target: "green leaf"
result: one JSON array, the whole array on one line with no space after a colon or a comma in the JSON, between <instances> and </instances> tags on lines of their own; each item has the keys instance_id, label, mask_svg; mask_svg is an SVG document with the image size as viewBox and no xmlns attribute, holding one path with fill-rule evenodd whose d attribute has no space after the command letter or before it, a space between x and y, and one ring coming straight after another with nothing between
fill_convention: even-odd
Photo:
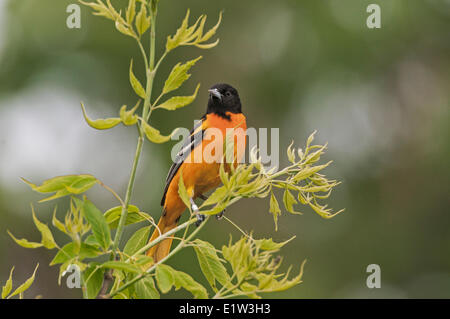
<instances>
[{"instance_id":1,"label":"green leaf","mask_svg":"<svg viewBox=\"0 0 450 319\"><path fill-rule=\"evenodd\" d=\"M81 103L82 111L83 111L83 115L88 125L95 129L100 130L105 130L110 129L116 126L121 122L120 118L110 118L102 119L92 120L88 117L83 103Z\"/></svg>"},{"instance_id":2,"label":"green leaf","mask_svg":"<svg viewBox=\"0 0 450 319\"><path fill-rule=\"evenodd\" d=\"M9 298L22 293L28 289L32 284L34 281L35 275L37 270L39 266L39 264L37 264L32 276L28 279L21 285L10 295L7 297Z\"/></svg>"},{"instance_id":3,"label":"green leaf","mask_svg":"<svg viewBox=\"0 0 450 319\"><path fill-rule=\"evenodd\" d=\"M126 25L122 21L118 20L115 21L115 26L117 30L123 34L134 38L135 36L134 31Z\"/></svg>"},{"instance_id":4,"label":"green leaf","mask_svg":"<svg viewBox=\"0 0 450 319\"><path fill-rule=\"evenodd\" d=\"M142 272L140 268L135 265L130 264L125 262L119 261L107 261L100 266L103 268L105 268L118 270L122 270L126 272L136 273L140 273Z\"/></svg>"},{"instance_id":5,"label":"green leaf","mask_svg":"<svg viewBox=\"0 0 450 319\"><path fill-rule=\"evenodd\" d=\"M275 196L272 191L270 199L270 205L269 212L272 213L274 220L275 224L275 228L277 231L277 227L278 215L281 215L281 211L277 200Z\"/></svg>"},{"instance_id":6,"label":"green leaf","mask_svg":"<svg viewBox=\"0 0 450 319\"><path fill-rule=\"evenodd\" d=\"M56 247L57 246L55 242L52 234L50 230L47 225L39 221L36 216L35 213L33 206L32 207L32 215L34 222L36 226L40 232L42 237L41 242L44 247L48 249L52 249Z\"/></svg>"},{"instance_id":7,"label":"green leaf","mask_svg":"<svg viewBox=\"0 0 450 319\"><path fill-rule=\"evenodd\" d=\"M91 246L98 247L100 248L101 247L100 245L95 238L96 237L92 234L85 238L84 243Z\"/></svg>"},{"instance_id":8,"label":"green leaf","mask_svg":"<svg viewBox=\"0 0 450 319\"><path fill-rule=\"evenodd\" d=\"M159 299L160 295L158 291L155 286L154 279L148 276L138 281L135 285L135 291L138 299Z\"/></svg>"},{"instance_id":9,"label":"green leaf","mask_svg":"<svg viewBox=\"0 0 450 319\"><path fill-rule=\"evenodd\" d=\"M125 255L129 256L133 255L147 243L149 236L151 227L147 226L140 229L135 232L130 238L125 246L123 251Z\"/></svg>"},{"instance_id":10,"label":"green leaf","mask_svg":"<svg viewBox=\"0 0 450 319\"><path fill-rule=\"evenodd\" d=\"M174 270L169 266L163 264L159 264L156 268L156 278L158 286L162 293L168 293L174 284L174 278L173 274Z\"/></svg>"},{"instance_id":11,"label":"green leaf","mask_svg":"<svg viewBox=\"0 0 450 319\"><path fill-rule=\"evenodd\" d=\"M289 161L294 164L296 160L295 157L295 151L293 148L292 150L292 146L294 142L292 141L290 145L288 146L287 151L287 156Z\"/></svg>"},{"instance_id":12,"label":"green leaf","mask_svg":"<svg viewBox=\"0 0 450 319\"><path fill-rule=\"evenodd\" d=\"M26 239L19 239L15 238L9 230L7 231L11 238L19 245L25 248L35 248L42 247L43 245L42 243L30 242Z\"/></svg>"},{"instance_id":13,"label":"green leaf","mask_svg":"<svg viewBox=\"0 0 450 319\"><path fill-rule=\"evenodd\" d=\"M122 206L117 206L110 209L104 213L105 218L108 225L110 229L114 229L118 227L118 225L122 211ZM140 212L139 208L134 205L128 205L128 212L127 217L125 225L128 225L138 223L146 220L145 216L144 218L145 213Z\"/></svg>"},{"instance_id":14,"label":"green leaf","mask_svg":"<svg viewBox=\"0 0 450 319\"><path fill-rule=\"evenodd\" d=\"M188 22L190 13L190 10L188 9L185 17L181 25L177 30L175 35L171 37L172 36L167 37L166 47L166 51L170 51L180 45L186 35L186 31L188 26Z\"/></svg>"},{"instance_id":15,"label":"green leaf","mask_svg":"<svg viewBox=\"0 0 450 319\"><path fill-rule=\"evenodd\" d=\"M146 5L143 3L142 2L140 11L136 17L136 22L135 24L138 31L140 35L144 34L148 29L150 27L151 21L150 17L147 17L147 12Z\"/></svg>"},{"instance_id":16,"label":"green leaf","mask_svg":"<svg viewBox=\"0 0 450 319\"><path fill-rule=\"evenodd\" d=\"M128 9L127 7L126 15L126 19L127 23L131 25L135 17L136 13L136 0L129 0Z\"/></svg>"},{"instance_id":17,"label":"green leaf","mask_svg":"<svg viewBox=\"0 0 450 319\"><path fill-rule=\"evenodd\" d=\"M218 188L208 197L208 199L203 202L202 205L203 206L207 206L215 204L225 198L228 192L227 188L224 186L222 186Z\"/></svg>"},{"instance_id":18,"label":"green leaf","mask_svg":"<svg viewBox=\"0 0 450 319\"><path fill-rule=\"evenodd\" d=\"M201 49L210 49L215 47L219 43L219 39L218 38L215 42L207 44L196 44L195 46Z\"/></svg>"},{"instance_id":19,"label":"green leaf","mask_svg":"<svg viewBox=\"0 0 450 319\"><path fill-rule=\"evenodd\" d=\"M58 264L62 264L67 262L73 259L78 256L78 260L82 261L83 259L88 258L94 258L102 254L97 247L89 244L85 243L78 244L74 242L71 242L67 244L58 252L50 263L51 266Z\"/></svg>"},{"instance_id":20,"label":"green leaf","mask_svg":"<svg viewBox=\"0 0 450 319\"><path fill-rule=\"evenodd\" d=\"M4 286L2 288L2 296L1 294L2 299L5 299L10 292L11 292L12 288L12 276L14 269L14 265L10 271L10 274L8 279Z\"/></svg>"},{"instance_id":21,"label":"green leaf","mask_svg":"<svg viewBox=\"0 0 450 319\"><path fill-rule=\"evenodd\" d=\"M297 200L295 198L287 188L286 187L283 197L283 202L285 207L287 211L293 214L301 214L296 212L295 212L293 207L296 203L297 205Z\"/></svg>"},{"instance_id":22,"label":"green leaf","mask_svg":"<svg viewBox=\"0 0 450 319\"><path fill-rule=\"evenodd\" d=\"M151 142L159 144L164 143L170 140L172 135L175 133L175 129L170 135L167 136L161 135L160 131L154 128L144 121L141 121L142 125L143 125L146 136Z\"/></svg>"},{"instance_id":23,"label":"green leaf","mask_svg":"<svg viewBox=\"0 0 450 319\"><path fill-rule=\"evenodd\" d=\"M56 210L55 208L54 213L52 219L52 223L54 227L55 227L62 232L66 234L68 234L68 232L64 224L56 218Z\"/></svg>"},{"instance_id":24,"label":"green leaf","mask_svg":"<svg viewBox=\"0 0 450 319\"><path fill-rule=\"evenodd\" d=\"M159 287L162 292L166 293L170 290L172 286L175 286L176 290L180 289L181 287L191 292L195 298L199 298L204 299L208 298L208 295L206 289L192 278L191 276L183 272L178 271L167 265L161 264L156 267L156 279Z\"/></svg>"},{"instance_id":25,"label":"green leaf","mask_svg":"<svg viewBox=\"0 0 450 319\"><path fill-rule=\"evenodd\" d=\"M99 16L103 16L106 18L111 20L115 20L115 18L114 16L109 10L102 2L98 1L98 3L89 2L85 2L81 0L78 1L84 5L88 6L97 11L92 14L95 15Z\"/></svg>"},{"instance_id":26,"label":"green leaf","mask_svg":"<svg viewBox=\"0 0 450 319\"><path fill-rule=\"evenodd\" d=\"M293 236L293 237L286 241L279 243L273 242L272 238L266 239L254 240L254 241L258 247L262 250L269 251L277 251L280 249L289 242L295 238L295 236Z\"/></svg>"},{"instance_id":27,"label":"green leaf","mask_svg":"<svg viewBox=\"0 0 450 319\"><path fill-rule=\"evenodd\" d=\"M39 202L42 202L51 200L72 194L80 194L85 192L97 183L98 181L94 176L86 174L83 175L70 175L60 176L44 181L42 185L38 186L22 178L23 181L27 184L35 191L41 193L56 193L52 196L44 199Z\"/></svg>"},{"instance_id":28,"label":"green leaf","mask_svg":"<svg viewBox=\"0 0 450 319\"><path fill-rule=\"evenodd\" d=\"M96 208L92 202L85 198L83 206L83 212L85 217L91 226L93 234L98 242L104 250L107 250L111 243L110 230L106 221L106 220L101 211Z\"/></svg>"},{"instance_id":29,"label":"green leaf","mask_svg":"<svg viewBox=\"0 0 450 319\"><path fill-rule=\"evenodd\" d=\"M95 299L99 293L103 284L104 274L103 276L103 271L98 267L98 263L92 263L83 273L83 281L86 287L86 297L89 299Z\"/></svg>"},{"instance_id":30,"label":"green leaf","mask_svg":"<svg viewBox=\"0 0 450 319\"><path fill-rule=\"evenodd\" d=\"M198 84L193 95L189 96L179 96L173 97L156 107L156 108L160 108L171 111L184 107L192 103L195 99L197 95L197 93L200 87L200 84Z\"/></svg>"},{"instance_id":31,"label":"green leaf","mask_svg":"<svg viewBox=\"0 0 450 319\"><path fill-rule=\"evenodd\" d=\"M182 169L180 169L180 175L178 185L178 193L184 204L189 208L191 207L190 201L190 197L186 189L184 182Z\"/></svg>"},{"instance_id":32,"label":"green leaf","mask_svg":"<svg viewBox=\"0 0 450 319\"><path fill-rule=\"evenodd\" d=\"M138 118L139 118L135 113L136 109L139 107L141 100L139 100L137 104L129 111L127 111L127 106L125 105L122 106L120 110L120 116L121 120L124 125L129 126L136 124L138 122Z\"/></svg>"},{"instance_id":33,"label":"green leaf","mask_svg":"<svg viewBox=\"0 0 450 319\"><path fill-rule=\"evenodd\" d=\"M190 76L191 75L187 73L192 66L200 59L202 58L201 56L197 58L187 62L183 64L179 63L175 65L165 83L163 90L163 94L166 94L180 87Z\"/></svg>"},{"instance_id":34,"label":"green leaf","mask_svg":"<svg viewBox=\"0 0 450 319\"><path fill-rule=\"evenodd\" d=\"M181 287L187 290L193 294L194 298L204 299L208 299L208 294L206 289L200 284L194 280L191 276L183 272L179 271L174 271L174 283L176 290L180 289Z\"/></svg>"},{"instance_id":35,"label":"green leaf","mask_svg":"<svg viewBox=\"0 0 450 319\"><path fill-rule=\"evenodd\" d=\"M132 87L137 95L141 97L143 99L145 99L146 95L146 93L142 85L136 77L133 72L133 60L131 60L129 72L130 82Z\"/></svg>"},{"instance_id":36,"label":"green leaf","mask_svg":"<svg viewBox=\"0 0 450 319\"><path fill-rule=\"evenodd\" d=\"M199 42L203 42L207 41L214 36L217 31L217 30L221 23L222 17L222 13L221 11L219 17L218 21L214 27L212 28L199 39ZM202 48L211 48L207 46L213 46L217 45L218 41L218 40L212 44L206 45L202 45L204 46L198 44L195 46Z\"/></svg>"},{"instance_id":37,"label":"green leaf","mask_svg":"<svg viewBox=\"0 0 450 319\"><path fill-rule=\"evenodd\" d=\"M197 239L193 242L197 245L194 248L202 271L212 288L216 288L215 282L216 280L224 286L228 285L230 282L230 277L225 267L222 263L215 250L214 246L207 242Z\"/></svg>"}]
</instances>

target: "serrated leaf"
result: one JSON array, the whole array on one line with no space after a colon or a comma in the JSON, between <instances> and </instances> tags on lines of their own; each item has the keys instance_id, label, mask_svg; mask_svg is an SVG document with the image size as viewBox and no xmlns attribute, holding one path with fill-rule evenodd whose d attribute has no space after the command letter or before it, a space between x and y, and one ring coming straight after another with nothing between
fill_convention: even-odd
<instances>
[{"instance_id":1,"label":"serrated leaf","mask_svg":"<svg viewBox=\"0 0 450 319\"><path fill-rule=\"evenodd\" d=\"M171 111L184 107L192 103L195 99L197 95L198 91L200 87L200 84L198 84L193 95L189 96L179 96L173 97L169 99L163 103L156 107Z\"/></svg>"},{"instance_id":2,"label":"serrated leaf","mask_svg":"<svg viewBox=\"0 0 450 319\"><path fill-rule=\"evenodd\" d=\"M146 95L146 93L142 85L138 79L136 77L133 72L133 60L131 60L129 72L129 80L132 87L136 94L143 99L145 99Z\"/></svg>"},{"instance_id":3,"label":"serrated leaf","mask_svg":"<svg viewBox=\"0 0 450 319\"><path fill-rule=\"evenodd\" d=\"M1 294L2 299L5 299L10 292L11 292L12 288L12 275L15 267L13 266L10 271L10 274L8 279L4 286L2 288L2 296Z\"/></svg>"},{"instance_id":4,"label":"serrated leaf","mask_svg":"<svg viewBox=\"0 0 450 319\"><path fill-rule=\"evenodd\" d=\"M139 34L141 35L145 33L149 28L151 24L151 20L150 17L147 17L147 12L146 5L142 2L140 11L136 17L136 22L135 24Z\"/></svg>"},{"instance_id":5,"label":"serrated leaf","mask_svg":"<svg viewBox=\"0 0 450 319\"><path fill-rule=\"evenodd\" d=\"M26 239L19 239L15 238L9 230L7 232L14 241L19 245L25 248L36 248L43 247L43 245L42 243L30 242Z\"/></svg>"},{"instance_id":6,"label":"serrated leaf","mask_svg":"<svg viewBox=\"0 0 450 319\"><path fill-rule=\"evenodd\" d=\"M92 120L88 117L83 103L81 103L81 104L83 115L88 125L95 129L100 130L105 130L110 129L116 126L121 122L121 118L110 118L102 119Z\"/></svg>"},{"instance_id":7,"label":"serrated leaf","mask_svg":"<svg viewBox=\"0 0 450 319\"><path fill-rule=\"evenodd\" d=\"M138 299L159 299L160 295L158 291L155 286L155 282L154 282L153 278L147 276L139 281L135 284L135 291Z\"/></svg>"},{"instance_id":8,"label":"serrated leaf","mask_svg":"<svg viewBox=\"0 0 450 319\"><path fill-rule=\"evenodd\" d=\"M183 64L179 63L174 66L170 74L165 83L163 90L163 94L166 94L170 92L179 88L191 75L187 73L192 66L201 58L201 56L197 58L189 61Z\"/></svg>"},{"instance_id":9,"label":"serrated leaf","mask_svg":"<svg viewBox=\"0 0 450 319\"><path fill-rule=\"evenodd\" d=\"M32 276L28 279L21 285L10 295L7 297L9 298L22 293L28 289L32 284L34 281L35 275L37 270L39 266L39 264L37 264Z\"/></svg>"},{"instance_id":10,"label":"serrated leaf","mask_svg":"<svg viewBox=\"0 0 450 319\"><path fill-rule=\"evenodd\" d=\"M228 285L230 282L230 277L225 267L222 263L215 250L214 246L207 242L197 239L193 242L197 245L194 248L202 271L205 277L213 289L217 286L215 284L216 280L224 286Z\"/></svg>"},{"instance_id":11,"label":"serrated leaf","mask_svg":"<svg viewBox=\"0 0 450 319\"><path fill-rule=\"evenodd\" d=\"M107 223L105 218L100 210L96 208L94 204L85 198L83 206L83 213L86 219L91 226L92 231L97 241L101 246L105 250L107 250L111 243L110 230Z\"/></svg>"},{"instance_id":12,"label":"serrated leaf","mask_svg":"<svg viewBox=\"0 0 450 319\"><path fill-rule=\"evenodd\" d=\"M126 244L124 248L123 253L127 256L131 256L133 255L147 243L149 236L151 227L149 225L148 227L144 227L136 231L130 238Z\"/></svg>"}]
</instances>

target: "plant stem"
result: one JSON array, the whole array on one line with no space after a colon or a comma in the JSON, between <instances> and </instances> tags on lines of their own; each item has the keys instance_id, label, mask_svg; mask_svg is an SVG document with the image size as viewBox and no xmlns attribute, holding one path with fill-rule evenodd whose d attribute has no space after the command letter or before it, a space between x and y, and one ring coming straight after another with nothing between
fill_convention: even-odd
<instances>
[{"instance_id":1,"label":"plant stem","mask_svg":"<svg viewBox=\"0 0 450 319\"><path fill-rule=\"evenodd\" d=\"M126 194L125 199L113 244L113 255L116 255L120 240L123 233L128 213L128 206L130 202L133 190L137 168L141 154L144 142L144 129L141 125L137 146ZM142 118L147 119L151 103L151 99L153 84L154 74L153 70L155 61L155 39L156 7L154 10L150 10L151 14L150 59L149 69L146 70L147 81L146 86L146 97L144 102Z\"/></svg>"},{"instance_id":2,"label":"plant stem","mask_svg":"<svg viewBox=\"0 0 450 319\"><path fill-rule=\"evenodd\" d=\"M141 274L125 284L117 289L116 291L110 293L107 297L110 298L117 294L118 293L126 289L154 271L158 265L165 262L174 255L181 249L185 247L185 243L190 241L204 226L207 222L209 218L209 216L207 216L205 220L190 234L186 240L181 242L165 257L148 269L145 273ZM186 223L182 224L187 226L190 225Z\"/></svg>"},{"instance_id":3,"label":"plant stem","mask_svg":"<svg viewBox=\"0 0 450 319\"><path fill-rule=\"evenodd\" d=\"M197 219L196 218L192 218L184 223L161 235L154 240L150 242L146 245L144 246L135 253L128 259L126 261L128 263L129 259L138 255L141 254L160 242L165 239L169 237L173 234L183 229L188 229L188 228L191 224L195 223Z\"/></svg>"}]
</instances>

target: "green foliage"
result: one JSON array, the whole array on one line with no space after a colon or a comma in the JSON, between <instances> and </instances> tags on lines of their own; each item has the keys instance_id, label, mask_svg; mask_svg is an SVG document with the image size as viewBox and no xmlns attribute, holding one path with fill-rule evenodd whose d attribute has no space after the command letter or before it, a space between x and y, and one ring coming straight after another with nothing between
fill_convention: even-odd
<instances>
[{"instance_id":1,"label":"green foliage","mask_svg":"<svg viewBox=\"0 0 450 319\"><path fill-rule=\"evenodd\" d=\"M121 123L127 126L136 126L139 132L137 147L124 200L113 190L92 175L69 175L56 177L45 181L39 186L24 180L34 191L50 196L40 201L49 201L70 195L69 208L63 219L57 216L56 207L52 217L52 227L64 234L69 240L58 245L49 226L39 220L32 206L32 218L41 236L41 242L31 242L26 239L18 239L8 232L15 242L25 248L44 248L57 251L49 265L59 265L58 283L70 265L76 265L82 273L83 297L124 298L157 298L173 289L178 290L182 288L188 291L196 298L229 298L237 296L260 298L260 294L288 289L301 282L303 263L299 275L290 278L289 273L280 272L281 258L276 254L288 242L276 243L271 239L255 239L247 235L218 249L208 242L196 237L201 229L208 223L208 218L196 229L190 231L190 226L197 221L194 215L189 220L150 242L148 238L156 225L152 216L141 211L130 202L133 190L136 171L145 139L157 144L169 141L176 129L166 136L149 124L149 118L155 109L174 111L195 101L200 84L191 96L173 96L160 103L161 99L181 87L190 77L189 71L202 57L184 63L178 62L171 70L158 97L152 101L154 79L160 65L168 53L180 46L195 46L201 49L208 49L216 46L219 40L209 42L215 34L221 22L222 14L215 26L205 32L206 15L201 15L193 25L189 25L189 10L175 34L167 37L166 50L157 61L155 55L155 25L158 0L129 0L126 7L120 9L113 6L110 0L96 0L96 2L79 2L93 9L93 14L113 21L116 29L121 33L135 40L141 52L145 67L145 84L134 75L132 58L128 76L130 86L139 98L130 110L125 103L118 111L118 117L92 120L87 115L85 107L81 104L83 115L88 125L99 130L111 129ZM200 207L202 214L215 215L242 198L263 198L270 196L269 212L274 216L275 224L282 211L274 192L277 188L283 190L283 205L289 213L296 214L295 207L298 203L309 206L322 217L329 218L335 215L326 205L319 204L319 200L327 198L338 182L329 180L320 172L330 164L317 165L327 146L312 145L314 133L308 139L305 150L288 148L287 155L291 165L278 172L265 169L257 155L257 151L253 151L251 164L230 165L221 164L219 173L223 185L216 189ZM193 247L201 270L209 286L205 287L187 273L167 265L167 260L186 247ZM112 194L119 203L112 205L104 214L84 194L97 184ZM168 237L173 237L178 243L168 256L156 263L144 252ZM2 299L22 294L32 284L35 274L11 294L13 268L2 290ZM190 208L189 192L186 188L181 170L178 192L185 205ZM123 230L126 226L140 224L138 230L122 245ZM145 49L143 39L148 32L150 40L149 53ZM227 136L226 151L232 150ZM182 238L175 236L183 230Z\"/></svg>"},{"instance_id":2,"label":"green foliage","mask_svg":"<svg viewBox=\"0 0 450 319\"><path fill-rule=\"evenodd\" d=\"M53 200L62 197L73 194L81 194L85 192L95 185L98 181L94 176L90 175L68 175L64 176L61 176L50 179L43 182L42 185L38 186L24 179L21 179L30 186L34 191L45 194L50 193L56 193L52 196L44 199L39 202L41 202Z\"/></svg>"},{"instance_id":3,"label":"green foliage","mask_svg":"<svg viewBox=\"0 0 450 319\"><path fill-rule=\"evenodd\" d=\"M311 145L314 138L315 132L308 137L305 150L297 149L298 159L290 145L287 152L291 165L277 172L265 169L261 160L257 155L257 150L252 150L251 157L251 164L240 164L228 174L224 168L228 164L222 163L220 176L224 185L216 190L207 201L203 202L201 213L211 215L219 213L224 208L241 199L253 197L264 198L270 195L270 202L269 211L273 216L276 228L278 218L281 213L279 204L274 192L276 188L283 190L283 203L286 210L292 214L301 214L295 210L294 206L299 203L310 207L323 218L330 219L344 210L334 212L325 205L321 205L318 201L330 197L332 189L340 183L336 181L327 179L321 172L332 162L320 165L316 164L324 153L327 145ZM296 193L296 197L292 193Z\"/></svg>"},{"instance_id":4,"label":"green foliage","mask_svg":"<svg viewBox=\"0 0 450 319\"><path fill-rule=\"evenodd\" d=\"M181 271L176 270L167 265L161 264L156 268L156 278L159 288L161 292L166 293L170 291L173 286L177 290L183 288L187 290L193 294L194 298L206 299L208 296L206 289L202 285L197 282L189 275Z\"/></svg>"},{"instance_id":5,"label":"green foliage","mask_svg":"<svg viewBox=\"0 0 450 319\"><path fill-rule=\"evenodd\" d=\"M23 298L23 294L33 283L35 278L36 272L39 266L39 264L37 264L33 273L31 277L27 279L24 283L19 286L11 293L13 286L13 282L12 278L14 269L14 267L12 267L8 280L2 288L1 299L9 299L13 297L18 295L21 300Z\"/></svg>"}]
</instances>

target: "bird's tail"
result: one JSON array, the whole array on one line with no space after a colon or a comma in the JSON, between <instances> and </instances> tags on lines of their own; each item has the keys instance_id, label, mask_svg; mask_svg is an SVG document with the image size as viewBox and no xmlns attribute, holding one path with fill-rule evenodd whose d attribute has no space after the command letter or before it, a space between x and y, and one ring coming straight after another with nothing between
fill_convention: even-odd
<instances>
[{"instance_id":1,"label":"bird's tail","mask_svg":"<svg viewBox=\"0 0 450 319\"><path fill-rule=\"evenodd\" d=\"M153 262L155 263L159 261L168 255L172 244L173 238L167 238L152 247L146 252L147 256L153 257ZM150 242L154 240L163 234L171 230L177 226L177 222L169 222L168 216L164 212L158 223L157 227L154 231L150 239Z\"/></svg>"}]
</instances>

